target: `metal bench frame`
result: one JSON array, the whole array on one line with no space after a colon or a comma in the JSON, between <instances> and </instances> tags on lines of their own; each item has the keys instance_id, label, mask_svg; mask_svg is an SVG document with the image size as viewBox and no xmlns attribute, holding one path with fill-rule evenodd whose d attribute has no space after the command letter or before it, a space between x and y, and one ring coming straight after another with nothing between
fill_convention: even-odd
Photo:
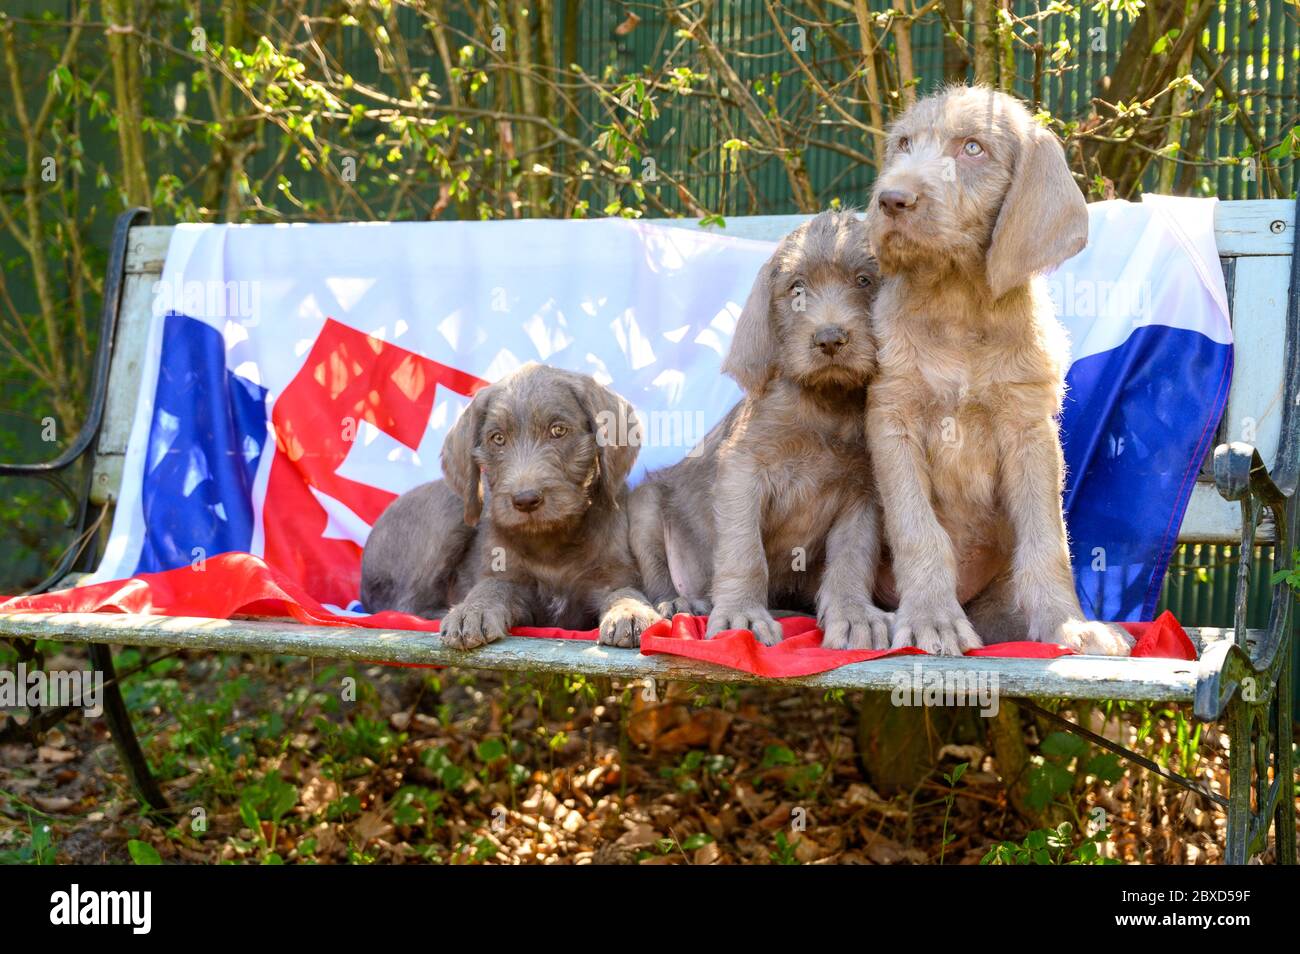
<instances>
[{"instance_id":1,"label":"metal bench frame","mask_svg":"<svg viewBox=\"0 0 1300 954\"><path fill-rule=\"evenodd\" d=\"M1279 393L1266 412L1257 395L1243 404L1230 397L1225 423L1258 413L1279 418L1272 467L1252 445L1225 440L1214 451L1212 481L1198 483L1180 539L1240 545L1233 630L1191 630L1202 653L1198 662L1088 657L996 661L1001 696L1012 699L1069 698L1191 703L1197 720L1224 722L1231 742L1230 789L1227 799L1062 719L1065 726L1227 807L1226 862L1240 865L1265 848L1273 824L1278 863L1296 864L1291 714L1292 697L1291 642L1293 596L1283 583L1275 584L1267 629L1246 630L1252 551L1257 540L1276 543L1276 566L1288 568L1296 545L1296 492L1300 469L1300 255L1295 254L1300 203L1233 202L1230 227L1220 230L1220 245L1234 313L1250 275L1238 275L1238 257L1290 255L1289 285L1285 293L1285 356ZM151 774L122 698L110 647L116 645L298 655L362 661L442 664L490 670L577 672L630 679L702 682L764 682L757 678L706 664L569 641L511 638L468 653L445 648L430 634L301 626L280 621L192 619L104 614L0 614L0 636L14 643L23 659L41 663L35 639L88 643L92 665L105 674L105 712L122 763L142 800L156 811L169 811L168 803ZM74 502L77 542L33 593L52 589L71 572L89 572L96 563L120 472L120 449L104 447L111 378L127 378L129 360L116 352L127 276L149 274L148 268L129 269L133 240L150 213L135 208L118 217L112 237L89 410L81 431L65 450L46 464L0 464L0 476L36 477L48 481ZM780 684L830 689L890 690L899 673L911 673L914 666L941 665L946 672L990 669L988 660L909 657L849 665L817 676L780 680ZM729 221L728 233L777 239L802 217L764 216ZM32 712L32 725L48 728L66 712ZM78 487L66 476L82 461L88 465ZM1238 372L1242 371L1251 346L1238 341ZM1277 346L1272 327L1254 349ZM131 382L117 380L117 389L132 398ZM126 398L114 391L118 406L110 415L121 415ZM1240 506L1239 522L1223 502ZM696 223L675 220L664 224L698 227Z\"/></svg>"}]
</instances>

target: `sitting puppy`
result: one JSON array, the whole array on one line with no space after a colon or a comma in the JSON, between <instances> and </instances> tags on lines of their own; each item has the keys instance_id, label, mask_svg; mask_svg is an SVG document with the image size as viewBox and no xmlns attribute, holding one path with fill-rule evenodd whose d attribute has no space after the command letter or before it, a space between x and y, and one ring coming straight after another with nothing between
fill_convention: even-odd
<instances>
[{"instance_id":1,"label":"sitting puppy","mask_svg":"<svg viewBox=\"0 0 1300 954\"><path fill-rule=\"evenodd\" d=\"M1087 242L1088 213L1059 143L1012 97L986 89L955 87L910 106L891 128L884 168L874 187L870 238L886 277L872 318L881 366L868 398L867 433L885 507L886 526L899 592L894 644L956 655L987 640L1024 639L1063 644L1087 653L1126 654L1131 640L1122 630L1085 619L1074 588L1062 510L1063 457L1056 420L1063 396L1067 343L1039 274L1079 252ZM968 602L958 585L959 559L976 550L997 554L998 567L980 595Z\"/></svg>"},{"instance_id":2,"label":"sitting puppy","mask_svg":"<svg viewBox=\"0 0 1300 954\"><path fill-rule=\"evenodd\" d=\"M585 630L598 623L600 643L624 647L638 646L641 632L660 618L639 591L636 565L628 547L627 477L638 451L631 443L615 444L602 422L635 420L633 410L621 397L582 374L531 364L479 392L448 434L440 456L445 479L417 487L396 500L377 521L362 555L362 602L373 613L388 608L442 620L440 638L457 648L472 648L505 636L513 626L542 625ZM479 523L486 504L488 519Z\"/></svg>"},{"instance_id":3,"label":"sitting puppy","mask_svg":"<svg viewBox=\"0 0 1300 954\"><path fill-rule=\"evenodd\" d=\"M723 369L741 384L746 396L686 459L652 475L632 493L632 541L647 593L663 613L711 611L707 632L710 637L724 630L749 629L768 646L779 642L782 631L767 607L815 609L826 647L887 647L890 617L871 601L880 548L879 519L863 430L866 385L875 370L875 349L867 325L879 278L863 224L849 212L825 212L804 224L783 240L760 273L740 317Z\"/></svg>"}]
</instances>

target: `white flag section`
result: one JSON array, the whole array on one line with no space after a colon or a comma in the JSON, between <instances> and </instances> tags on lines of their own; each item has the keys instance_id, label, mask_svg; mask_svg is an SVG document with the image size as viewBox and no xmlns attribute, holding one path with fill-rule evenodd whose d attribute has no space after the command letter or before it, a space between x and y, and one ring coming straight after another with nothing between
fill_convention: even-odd
<instances>
[{"instance_id":1,"label":"white flag section","mask_svg":"<svg viewBox=\"0 0 1300 954\"><path fill-rule=\"evenodd\" d=\"M591 374L632 401L645 425L645 440L633 478L680 459L741 395L719 368L750 287L775 244L645 222L608 220L270 226L179 226L158 285L120 497L99 581L178 567L224 552L252 552L296 579L323 603L346 608L357 597L361 548L374 521L395 495L439 475L440 442L477 387L533 360ZM1049 277L1075 349L1065 416L1071 531L1084 607L1114 620L1149 615L1194 473L1226 398L1231 349L1223 283L1214 249L1212 200L1094 204L1090 247ZM1108 554L1100 569L1092 554L1099 546Z\"/></svg>"},{"instance_id":2,"label":"white flag section","mask_svg":"<svg viewBox=\"0 0 1300 954\"><path fill-rule=\"evenodd\" d=\"M199 555L241 548L273 559L276 526L303 520L318 527L332 566L363 544L381 501L438 476L441 439L468 401L468 387L435 386L436 371L420 386L397 387L402 412L428 414L413 431L407 413L392 427L333 378L377 380L391 370L380 351L364 347L340 365L340 343L326 340L341 325L373 341L474 378L493 381L531 360L591 374L632 401L647 425L646 439L634 477L679 459L739 397L739 388L718 371L749 288L774 245L663 225L607 220L280 226L180 226L175 230L158 290L120 502L108 553L95 578L108 579L190 563ZM272 475L278 457L300 464L350 425L356 430L332 476L295 466L311 497L289 492ZM276 410L308 364L310 375L330 377L329 386L306 400L328 402L329 410L304 423ZM215 463L232 452L257 466L225 475ZM311 548L311 536L294 532L293 542ZM204 414L215 402L235 412Z\"/></svg>"}]
</instances>

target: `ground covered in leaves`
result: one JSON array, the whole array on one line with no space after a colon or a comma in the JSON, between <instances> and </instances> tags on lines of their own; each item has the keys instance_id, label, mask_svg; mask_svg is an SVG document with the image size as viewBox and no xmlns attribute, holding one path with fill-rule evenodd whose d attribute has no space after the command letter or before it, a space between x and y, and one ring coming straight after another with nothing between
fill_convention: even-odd
<instances>
[{"instance_id":1,"label":"ground covered in leaves","mask_svg":"<svg viewBox=\"0 0 1300 954\"><path fill-rule=\"evenodd\" d=\"M1031 807L1013 808L993 757L980 743L947 746L935 771L904 791L873 787L856 753L858 698L791 689L622 686L596 680L312 663L302 660L178 654L158 658L127 649L119 658L128 703L152 764L176 810L172 818L144 814L130 793L103 720L74 716L37 740L17 741L19 718L0 713L0 862L177 863L707 864L1094 863L1217 863L1221 857L1223 814L1208 802L1026 717L1023 722L1030 755L1020 780ZM1166 707L1114 706L1077 712L1096 729L1222 791L1226 789L1226 736ZM81 649L45 646L49 667L82 667Z\"/></svg>"}]
</instances>

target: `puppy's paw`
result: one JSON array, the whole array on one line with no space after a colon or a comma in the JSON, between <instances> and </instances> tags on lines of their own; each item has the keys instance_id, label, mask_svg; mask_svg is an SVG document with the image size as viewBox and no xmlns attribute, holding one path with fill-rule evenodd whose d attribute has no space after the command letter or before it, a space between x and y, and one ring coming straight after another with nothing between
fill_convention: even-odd
<instances>
[{"instance_id":1,"label":"puppy's paw","mask_svg":"<svg viewBox=\"0 0 1300 954\"><path fill-rule=\"evenodd\" d=\"M866 599L844 600L829 605L819 614L818 625L823 631L823 647L833 649L853 649L876 650L890 648L890 632L894 622L894 615L879 609Z\"/></svg>"},{"instance_id":2,"label":"puppy's paw","mask_svg":"<svg viewBox=\"0 0 1300 954\"><path fill-rule=\"evenodd\" d=\"M439 635L442 641L452 648L461 649L472 649L504 637L508 635L509 627L506 611L502 607L473 603L463 603L452 608L441 621Z\"/></svg>"},{"instance_id":3,"label":"puppy's paw","mask_svg":"<svg viewBox=\"0 0 1300 954\"><path fill-rule=\"evenodd\" d=\"M914 646L934 655L961 656L968 650L981 647L983 644L958 603L954 600L947 603L901 606L896 614L892 648L901 648Z\"/></svg>"},{"instance_id":4,"label":"puppy's paw","mask_svg":"<svg viewBox=\"0 0 1300 954\"><path fill-rule=\"evenodd\" d=\"M664 601L656 604L656 610L662 617L670 619L677 614L684 614L694 616L708 616L711 610L711 604L707 599L679 596L671 600Z\"/></svg>"},{"instance_id":5,"label":"puppy's paw","mask_svg":"<svg viewBox=\"0 0 1300 954\"><path fill-rule=\"evenodd\" d=\"M661 619L660 615L647 604L635 599L622 599L615 603L600 619L598 641L602 645L623 648L635 648L639 646L642 632Z\"/></svg>"},{"instance_id":6,"label":"puppy's paw","mask_svg":"<svg viewBox=\"0 0 1300 954\"><path fill-rule=\"evenodd\" d=\"M715 606L710 614L705 638L711 639L723 631L734 630L749 630L763 645L772 646L778 644L784 636L779 624L763 606L735 607Z\"/></svg>"},{"instance_id":7,"label":"puppy's paw","mask_svg":"<svg viewBox=\"0 0 1300 954\"><path fill-rule=\"evenodd\" d=\"M1060 644L1086 655L1129 656L1136 640L1121 627L1100 622L1071 618L1046 631L1046 636L1035 641ZM1036 627L1031 627L1031 637L1035 635Z\"/></svg>"}]
</instances>

